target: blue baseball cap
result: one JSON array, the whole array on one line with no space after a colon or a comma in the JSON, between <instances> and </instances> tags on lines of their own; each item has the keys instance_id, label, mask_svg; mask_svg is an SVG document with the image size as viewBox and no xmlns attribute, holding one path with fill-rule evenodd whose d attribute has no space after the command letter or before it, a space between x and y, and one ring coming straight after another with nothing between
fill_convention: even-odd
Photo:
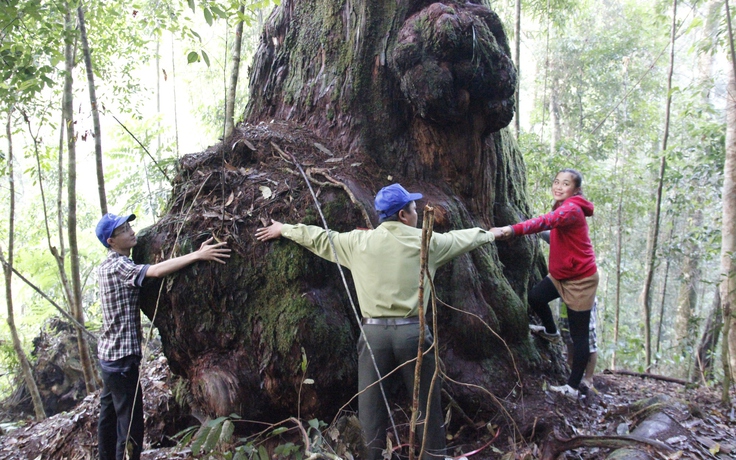
<instances>
[{"instance_id":1,"label":"blue baseball cap","mask_svg":"<svg viewBox=\"0 0 736 460\"><path fill-rule=\"evenodd\" d=\"M419 200L424 196L420 193L410 193L399 184L395 183L381 189L376 195L374 205L376 210L379 214L379 217L383 219L391 216L397 213L405 206L412 201Z\"/></svg>"},{"instance_id":2,"label":"blue baseball cap","mask_svg":"<svg viewBox=\"0 0 736 460\"><path fill-rule=\"evenodd\" d=\"M101 243L107 248L111 247L106 240L111 237L114 230L128 222L135 220L136 216L133 214L118 216L111 213L107 213L101 218L96 227L96 234Z\"/></svg>"}]
</instances>

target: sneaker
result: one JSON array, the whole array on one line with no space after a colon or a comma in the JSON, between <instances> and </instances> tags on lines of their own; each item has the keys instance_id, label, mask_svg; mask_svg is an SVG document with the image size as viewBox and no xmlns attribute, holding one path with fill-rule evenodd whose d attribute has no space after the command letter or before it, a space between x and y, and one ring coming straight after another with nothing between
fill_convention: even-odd
<instances>
[{"instance_id":1,"label":"sneaker","mask_svg":"<svg viewBox=\"0 0 736 460\"><path fill-rule=\"evenodd\" d=\"M566 384L561 386L554 386L550 385L549 390L569 397L577 399L579 395L579 391L573 388Z\"/></svg>"},{"instance_id":2,"label":"sneaker","mask_svg":"<svg viewBox=\"0 0 736 460\"><path fill-rule=\"evenodd\" d=\"M552 334L547 332L544 326L531 324L529 326L531 332L541 337L542 338L551 342L555 342L559 341L561 336L559 330Z\"/></svg>"}]
</instances>

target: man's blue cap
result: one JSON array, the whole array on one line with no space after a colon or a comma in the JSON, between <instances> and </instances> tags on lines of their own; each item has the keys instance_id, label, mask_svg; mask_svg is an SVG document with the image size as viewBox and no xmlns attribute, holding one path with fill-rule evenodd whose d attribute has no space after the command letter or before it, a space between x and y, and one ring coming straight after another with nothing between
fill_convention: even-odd
<instances>
[{"instance_id":1,"label":"man's blue cap","mask_svg":"<svg viewBox=\"0 0 736 460\"><path fill-rule=\"evenodd\" d=\"M410 193L399 184L397 183L382 188L376 195L374 205L376 210L379 214L379 217L383 219L391 216L395 214L412 201L419 200L424 196L420 193Z\"/></svg>"},{"instance_id":2,"label":"man's blue cap","mask_svg":"<svg viewBox=\"0 0 736 460\"><path fill-rule=\"evenodd\" d=\"M106 240L111 237L115 229L124 224L133 220L137 217L133 214L119 216L109 213L103 216L98 223L96 229L96 234L101 243L107 248L110 247Z\"/></svg>"}]
</instances>

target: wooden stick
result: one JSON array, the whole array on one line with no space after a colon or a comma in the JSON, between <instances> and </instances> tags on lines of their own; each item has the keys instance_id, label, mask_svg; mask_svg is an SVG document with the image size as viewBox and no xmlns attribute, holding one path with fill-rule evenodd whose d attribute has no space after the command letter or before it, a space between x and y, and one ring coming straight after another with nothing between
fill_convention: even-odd
<instances>
[{"instance_id":1,"label":"wooden stick","mask_svg":"<svg viewBox=\"0 0 736 460\"><path fill-rule=\"evenodd\" d=\"M423 215L422 236L420 255L420 266L419 293L418 306L419 328L419 336L417 354L417 361L415 366L415 370L412 403L412 411L410 427L409 450L409 460L415 460L414 450L418 409L418 401L422 361L423 363L423 348L425 337L425 327L426 321L423 302L424 300L424 284L425 277L429 276L428 271L428 248L431 237L434 218L434 209L426 204ZM425 434L427 426L429 415L425 409L424 426ZM431 399L431 394L427 401L427 407L429 407ZM423 440L422 451L426 437L424 435Z\"/></svg>"},{"instance_id":2,"label":"wooden stick","mask_svg":"<svg viewBox=\"0 0 736 460\"><path fill-rule=\"evenodd\" d=\"M677 378L654 374L648 373L642 373L624 370L608 370L608 369L603 372L609 374L623 375L639 377L643 378L647 378L685 385L693 384L693 382Z\"/></svg>"}]
</instances>

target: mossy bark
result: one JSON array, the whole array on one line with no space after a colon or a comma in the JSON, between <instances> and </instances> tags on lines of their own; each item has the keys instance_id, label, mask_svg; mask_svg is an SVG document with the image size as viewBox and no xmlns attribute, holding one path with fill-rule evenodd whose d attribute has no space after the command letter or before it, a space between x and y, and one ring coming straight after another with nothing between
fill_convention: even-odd
<instances>
[{"instance_id":1,"label":"mossy bark","mask_svg":"<svg viewBox=\"0 0 736 460\"><path fill-rule=\"evenodd\" d=\"M134 257L144 262L194 249L211 234L228 241L236 255L225 265L197 263L166 280L159 300L157 285L145 289L144 312L154 315L173 371L188 378L199 411L223 416L235 412L247 418L278 419L297 413L329 419L356 393L358 326L338 269L289 241L257 243L252 232L273 220L322 224L307 186L291 156L308 171L330 228L340 231L367 226L360 207L378 224L371 200L379 188L395 181L424 194L426 202L435 207L435 231L507 225L529 217L523 160L506 126L512 120L516 76L503 28L495 13L477 2L388 1L283 0L268 20L250 73L251 93L244 120L229 139L204 153L185 157L168 214L141 238ZM546 272L536 238L523 238L485 246L440 269L435 277L439 297L456 309L441 306L436 319L443 366L449 377L505 394L523 382L523 375L542 362L528 332L526 290ZM488 395L463 385L448 386L459 403L472 406L472 413L496 409ZM357 202L353 203L335 181L349 188ZM305 377L313 379L315 385L300 385Z\"/></svg>"}]
</instances>

